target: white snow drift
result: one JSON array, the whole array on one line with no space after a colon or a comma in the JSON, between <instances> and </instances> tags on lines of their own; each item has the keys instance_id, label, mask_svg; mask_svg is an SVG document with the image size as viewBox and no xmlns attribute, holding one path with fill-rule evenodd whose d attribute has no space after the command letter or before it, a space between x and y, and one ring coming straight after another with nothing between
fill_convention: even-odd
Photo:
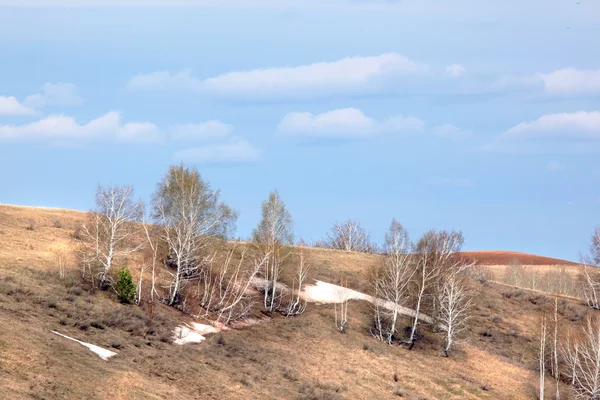
<instances>
[{"instance_id":1,"label":"white snow drift","mask_svg":"<svg viewBox=\"0 0 600 400\"><path fill-rule=\"evenodd\" d=\"M181 325L175 328L174 333L174 344L182 345L188 343L200 343L206 339L204 335L211 333L215 333L220 331L225 328L221 326L219 327L191 322L193 323Z\"/></svg>"},{"instance_id":2,"label":"white snow drift","mask_svg":"<svg viewBox=\"0 0 600 400\"><path fill-rule=\"evenodd\" d=\"M76 342L86 347L91 351L95 353L99 356L104 360L108 360L108 358L115 356L117 353L111 351L92 344L87 343L62 334L55 331L50 331L53 333L60 336L65 338Z\"/></svg>"}]
</instances>

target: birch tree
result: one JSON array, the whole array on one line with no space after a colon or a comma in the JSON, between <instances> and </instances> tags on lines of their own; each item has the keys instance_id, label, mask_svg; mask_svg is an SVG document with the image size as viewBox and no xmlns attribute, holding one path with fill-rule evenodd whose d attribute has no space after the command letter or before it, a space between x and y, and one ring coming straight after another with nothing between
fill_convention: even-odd
<instances>
[{"instance_id":1,"label":"birch tree","mask_svg":"<svg viewBox=\"0 0 600 400\"><path fill-rule=\"evenodd\" d=\"M291 298L284 313L288 317L302 314L306 309L307 302L301 299L301 295L304 283L307 279L310 267L306 259L304 252L300 249L298 264L292 285Z\"/></svg>"},{"instance_id":2,"label":"birch tree","mask_svg":"<svg viewBox=\"0 0 600 400\"><path fill-rule=\"evenodd\" d=\"M448 357L448 353L454 346L461 334L468 326L468 322L470 317L469 313L473 304L473 296L466 286L461 269L457 269L450 272L444 279L442 283L441 290L436 294L438 297L439 311L438 315L439 327L445 338L445 343L442 349L441 355Z\"/></svg>"},{"instance_id":3,"label":"birch tree","mask_svg":"<svg viewBox=\"0 0 600 400\"><path fill-rule=\"evenodd\" d=\"M142 245L134 245L131 240L136 231L135 223L141 220L143 213L143 203L134 201L134 190L132 186L116 186L104 187L99 185L96 192L95 208L88 214L88 222L81 227L81 242L84 248L85 256L84 262L99 265L101 270L98 275L100 288L106 289L110 285L109 278L109 273L115 261L141 249Z\"/></svg>"},{"instance_id":4,"label":"birch tree","mask_svg":"<svg viewBox=\"0 0 600 400\"><path fill-rule=\"evenodd\" d=\"M411 258L411 245L407 231L393 218L385 238L385 253L383 265L376 273L373 279L374 290L376 299L374 307L377 335L381 340L385 340L388 344L392 344L393 338L397 334L399 311L407 300L409 285L416 271ZM378 299L388 302L392 305L391 310L380 306Z\"/></svg>"},{"instance_id":5,"label":"birch tree","mask_svg":"<svg viewBox=\"0 0 600 400\"><path fill-rule=\"evenodd\" d=\"M260 255L252 260L249 268L244 268L244 262L246 258L247 248L242 250L239 260L234 263L233 258L235 251L235 247L226 254L221 263L220 267L214 267L216 257L210 257L210 267L203 270L202 277L198 285L203 284L203 292L200 303L205 311L202 317L208 317L211 312L215 314L219 323L223 320L225 324L243 317L247 314L252 305L251 297L246 293L255 277L262 269L269 258L269 254Z\"/></svg>"},{"instance_id":6,"label":"birch tree","mask_svg":"<svg viewBox=\"0 0 600 400\"><path fill-rule=\"evenodd\" d=\"M519 287L523 287L526 273L524 268L518 259L514 258L505 268L504 273L504 283L514 286Z\"/></svg>"},{"instance_id":7,"label":"birch tree","mask_svg":"<svg viewBox=\"0 0 600 400\"><path fill-rule=\"evenodd\" d=\"M334 322L337 330L341 332L345 332L347 326L348 318L348 307L350 299L346 290L347 286L347 281L345 284L343 280L340 283L340 288L336 289L335 296L334 309L335 317Z\"/></svg>"},{"instance_id":8,"label":"birch tree","mask_svg":"<svg viewBox=\"0 0 600 400\"><path fill-rule=\"evenodd\" d=\"M280 306L282 293L278 293L278 286L279 278L284 260L289 256L290 252L288 246L293 245L293 223L292 218L278 192L275 190L269 194L268 199L262 202L262 218L252 235L253 239L260 251L264 254L269 254L263 273L266 283L263 302L265 309L271 312Z\"/></svg>"},{"instance_id":9,"label":"birch tree","mask_svg":"<svg viewBox=\"0 0 600 400\"><path fill-rule=\"evenodd\" d=\"M327 241L330 248L346 251L369 253L373 252L374 246L371 242L370 234L360 226L359 220L349 220L342 223L335 222L331 230L327 235Z\"/></svg>"},{"instance_id":10,"label":"birch tree","mask_svg":"<svg viewBox=\"0 0 600 400\"><path fill-rule=\"evenodd\" d=\"M178 303L180 294L187 281L191 279L197 279L201 270L205 265L205 249L212 237L226 238L232 231L238 215L228 206L220 200L220 191L211 189L209 183L203 180L196 168L187 168L182 165L170 167L167 173L159 183L156 192L153 197L153 217L162 230L161 236L168 247L168 253L166 264L175 271L169 271L172 277L167 304L172 305Z\"/></svg>"},{"instance_id":11,"label":"birch tree","mask_svg":"<svg viewBox=\"0 0 600 400\"><path fill-rule=\"evenodd\" d=\"M552 326L552 336L551 359L551 374L555 381L555 393L554 400L560 400L560 389L559 385L560 381L559 349L560 320L558 308L558 297L554 296Z\"/></svg>"},{"instance_id":12,"label":"birch tree","mask_svg":"<svg viewBox=\"0 0 600 400\"><path fill-rule=\"evenodd\" d=\"M598 268L600 267L600 228L596 228L592 237L588 256L582 258L582 262L584 265L584 270L582 275L583 287L583 295L588 305L593 309L600 310L600 273Z\"/></svg>"},{"instance_id":13,"label":"birch tree","mask_svg":"<svg viewBox=\"0 0 600 400\"><path fill-rule=\"evenodd\" d=\"M563 349L569 368L570 378L575 395L574 399L600 399L600 320L596 317L589 317L586 322L579 337L573 337L569 338L567 346Z\"/></svg>"},{"instance_id":14,"label":"birch tree","mask_svg":"<svg viewBox=\"0 0 600 400\"><path fill-rule=\"evenodd\" d=\"M148 224L144 217L142 223L148 251L144 259L143 265L141 269L138 285L138 295L136 300L137 304L141 303L142 297L142 287L143 275L145 271L150 270L151 277L150 298L148 302L148 308L150 317L152 317L152 310L155 298L159 296L158 292L156 289L156 271L159 260L160 238L161 229L159 226Z\"/></svg>"},{"instance_id":15,"label":"birch tree","mask_svg":"<svg viewBox=\"0 0 600 400\"><path fill-rule=\"evenodd\" d=\"M446 274L464 264L462 260L454 255L460 251L464 239L462 233L454 231L449 232L431 230L424 234L415 247L414 254L416 269L414 282L416 286L414 296L416 300L414 317L408 342L410 350L414 345L420 316L424 306L429 305L433 315L437 318L439 311L438 296L435 295L441 291Z\"/></svg>"},{"instance_id":16,"label":"birch tree","mask_svg":"<svg viewBox=\"0 0 600 400\"><path fill-rule=\"evenodd\" d=\"M538 358L539 364L539 398L542 400L544 399L545 385L545 377L546 355L547 326L546 316L545 313L542 317L540 333L539 350Z\"/></svg>"}]
</instances>

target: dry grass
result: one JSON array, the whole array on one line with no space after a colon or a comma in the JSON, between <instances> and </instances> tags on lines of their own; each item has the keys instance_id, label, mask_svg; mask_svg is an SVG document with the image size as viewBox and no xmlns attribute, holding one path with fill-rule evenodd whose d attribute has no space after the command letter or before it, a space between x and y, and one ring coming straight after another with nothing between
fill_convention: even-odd
<instances>
[{"instance_id":1,"label":"dry grass","mask_svg":"<svg viewBox=\"0 0 600 400\"><path fill-rule=\"evenodd\" d=\"M368 332L371 322L370 304L358 301L350 303L348 333L339 333L333 325L333 306L310 304L306 313L298 317L262 316L267 322L215 334L199 345L176 346L169 343L169 333L178 324L190 321L189 317L171 308L158 306L151 321L142 308L118 304L111 293L95 291L79 280L75 263L69 264L67 278L59 280L52 249L72 247L70 235L86 214L71 211L0 206L0 376L1 395L7 398L70 399L165 399L178 398L217 399L377 399L513 399L528 398L536 380L535 363L536 331L540 316L551 305L543 296L526 291L511 293L514 289L491 282L474 283L474 288L479 291L467 340L450 358L438 358L442 339L427 331L411 352L400 346L388 346L373 339ZM365 290L369 270L380 261L379 256L348 253L323 249L305 249L311 260L314 278L333 282L343 275L354 289ZM81 346L51 334L51 329L118 352L116 357L105 362ZM560 312L573 324L578 324L588 310L571 299L562 299ZM35 230L25 229L33 222Z\"/></svg>"},{"instance_id":2,"label":"dry grass","mask_svg":"<svg viewBox=\"0 0 600 400\"><path fill-rule=\"evenodd\" d=\"M461 253L464 259L477 261L479 265L491 266L496 265L506 265L510 263L514 260L518 260L520 264L525 265L570 265L575 266L579 264L571 261L570 261L530 254L510 251L484 250L479 251L466 251Z\"/></svg>"}]
</instances>

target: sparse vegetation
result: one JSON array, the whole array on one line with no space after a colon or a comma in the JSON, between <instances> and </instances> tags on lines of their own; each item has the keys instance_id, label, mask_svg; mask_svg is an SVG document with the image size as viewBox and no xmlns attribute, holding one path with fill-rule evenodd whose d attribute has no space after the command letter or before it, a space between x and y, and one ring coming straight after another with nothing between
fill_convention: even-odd
<instances>
[{"instance_id":1,"label":"sparse vegetation","mask_svg":"<svg viewBox=\"0 0 600 400\"><path fill-rule=\"evenodd\" d=\"M0 321L6 329L0 336L0 347L20 336L41 338L18 343L33 352L43 351L55 366L56 388L49 392L27 377L30 387L14 386L14 378L25 364L36 374L48 374L21 355L10 353L18 363L0 358L9 383L9 393L29 394L42 398L82 398L100 381L124 369L137 382L131 392L118 382L119 391L131 395L140 390L152 397L196 397L201 395L232 398L365 398L365 393L381 397L464 398L468 397L517 398L534 384L533 376L539 369L536 329L538 318L547 313L548 328L544 367L545 395L566 397L568 383L577 391L586 390L576 381L586 374L582 361L576 361L575 350L585 346L587 319L594 312L573 298L560 298L538 291L506 287L471 269L464 270L465 261L457 257L463 237L457 232L431 231L413 247L399 224L393 221L383 255L292 247L276 281L282 285L279 313L261 313L264 291L256 295L250 283L260 270L264 254L253 243L230 243L217 239L221 234L198 237L196 273L182 276L176 309L151 300L155 297L169 303L176 266L161 224L133 225L128 247L146 246L144 251L131 253L127 258L129 273L112 271L115 291L125 280L129 299L139 305L121 306L110 292L97 291L97 285L80 278L81 264L66 250L59 258L57 249L72 249L71 234L67 229L52 230L59 241L37 245L27 263L51 249L39 269L20 265L17 270L0 266ZM309 264L314 277L377 296L432 318L432 322L380 308L381 328L377 330L377 305L341 296L336 303L307 307L299 293L308 283L305 272ZM209 336L201 345L173 346L173 329L183 323L208 321L226 322L231 329ZM82 349L64 351L69 344L46 336L46 327L118 352L118 361L103 364ZM397 266L401 266L398 282L408 281L396 299L383 293L393 287L389 275L370 291L367 280L369 267L381 278ZM8 245L23 248L43 233L34 231L20 238L7 231ZM469 319L453 319L455 304L467 305ZM45 236L56 215L37 223ZM59 218L69 227L82 224L61 213ZM479 293L457 301L453 294L461 291ZM78 363L79 369L75 371L66 368L63 359ZM386 343L406 342L413 352ZM489 368L496 370L493 389L489 384ZM556 321L568 322L569 329L555 329ZM451 359L438 359L441 348L443 356L452 348ZM462 339L467 343L453 350L452 343ZM437 375L423 374L424 370L435 370ZM122 395L108 388L114 398ZM14 224L23 233L24 224ZM423 269L427 278L422 286Z\"/></svg>"}]
</instances>

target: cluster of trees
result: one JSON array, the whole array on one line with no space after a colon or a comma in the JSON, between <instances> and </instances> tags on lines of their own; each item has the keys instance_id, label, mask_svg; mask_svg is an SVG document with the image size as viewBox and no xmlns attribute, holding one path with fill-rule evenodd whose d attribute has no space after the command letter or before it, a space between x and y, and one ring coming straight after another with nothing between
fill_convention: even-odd
<instances>
[{"instance_id":1,"label":"cluster of trees","mask_svg":"<svg viewBox=\"0 0 600 400\"><path fill-rule=\"evenodd\" d=\"M540 325L539 344L539 398L544 400L547 387L546 376L550 376L554 382L553 399L561 399L560 382L568 384L573 392L570 398L581 399L600 399L600 318L596 315L588 316L584 324L578 327L574 327L564 323L559 311L562 303L555 297L551 313L543 315Z\"/></svg>"},{"instance_id":2,"label":"cluster of trees","mask_svg":"<svg viewBox=\"0 0 600 400\"><path fill-rule=\"evenodd\" d=\"M513 286L573 297L581 298L593 309L600 310L600 267L600 232L600 228L596 228L593 234L589 250L589 254L581 259L583 270L575 275L564 266L558 266L543 273L537 270L524 267L516 258L504 268L503 282Z\"/></svg>"},{"instance_id":3,"label":"cluster of trees","mask_svg":"<svg viewBox=\"0 0 600 400\"><path fill-rule=\"evenodd\" d=\"M98 187L95 207L79 234L83 276L93 280L101 289L128 290L118 298L140 304L142 300L144 276L151 275L148 303L150 310L155 299L185 310L191 297L201 308L200 317L216 316L217 320L227 322L245 316L253 305L246 291L251 285L262 289L264 310L290 316L302 314L307 306L300 295L308 277L310 262L304 253L294 254L291 250L294 239L292 218L278 192L274 190L261 205L262 215L259 223L252 233L252 246L232 246L222 243L234 233L237 213L220 199L220 192L211 188L196 169L178 165L170 168L160 181L148 207L141 201L135 201L133 186ZM456 255L464 242L461 232L429 231L416 243L412 243L402 225L393 219L383 249L384 263L373 275L373 291L376 299L374 336L389 343L400 341L412 348L418 337L418 326L424 321L445 337L443 354L447 354L466 325L471 301L471 294L465 282L464 272L467 267ZM379 250L357 220L335 224L319 246L348 251L373 253ZM118 282L112 281L111 272L115 264L124 263L130 255L143 249L144 261L135 287L122 279L134 280L129 272L120 273ZM400 317L406 308L414 310L407 337L401 339ZM342 301L339 316L336 309L336 326L342 331L347 323L348 301ZM281 275L288 267L287 276L293 276L291 288L281 284ZM185 290L191 282L195 286Z\"/></svg>"},{"instance_id":4,"label":"cluster of trees","mask_svg":"<svg viewBox=\"0 0 600 400\"><path fill-rule=\"evenodd\" d=\"M457 254L460 250L464 240L461 232L429 230L416 243L412 243L405 229L394 218L386 235L383 264L374 272L372 281L375 300L373 336L390 344L396 342L407 345L411 350L419 336L418 331L419 325L425 322L436 332L444 336L444 343L441 354L447 356L468 324L469 313L473 300L472 293L468 286L465 272L469 266ZM410 309L411 321L409 326L402 325L401 318Z\"/></svg>"},{"instance_id":5,"label":"cluster of trees","mask_svg":"<svg viewBox=\"0 0 600 400\"><path fill-rule=\"evenodd\" d=\"M372 241L370 233L362 227L359 221L350 219L342 222L335 222L329 232L326 233L325 238L315 241L309 244L302 240L296 244L300 246L331 249L345 251L374 254L380 252L377 244Z\"/></svg>"},{"instance_id":6,"label":"cluster of trees","mask_svg":"<svg viewBox=\"0 0 600 400\"><path fill-rule=\"evenodd\" d=\"M276 190L262 205L262 219L252 235L254 252L243 246L239 252L235 246L224 253L216 250L228 246L222 242L232 236L238 214L220 199L220 192L211 188L208 182L204 181L196 169L172 165L158 184L147 211L144 202L135 200L133 186L97 187L96 205L78 234L84 278L89 278L102 289L112 288L121 298L141 303L144 274L151 273L151 284L149 295L150 308L156 298L169 305L185 309L190 292L202 308L205 318L210 313L227 322L244 316L250 309L252 302L246 291L259 275L264 282L264 308L269 311L279 311L289 316L301 314L306 307L299 294L308 276L309 262L303 254L292 257L291 246L293 242L293 220ZM137 284L131 296L130 285L123 282L123 275L134 281L130 274L120 274L117 283L110 277L115 264L126 263L128 257L144 249L144 261ZM292 291L278 283L285 263L295 265L294 279ZM164 295L160 296L157 284L159 273L168 277ZM184 290L191 281L195 284L194 290ZM124 286L128 287L126 296L119 294Z\"/></svg>"},{"instance_id":7,"label":"cluster of trees","mask_svg":"<svg viewBox=\"0 0 600 400\"><path fill-rule=\"evenodd\" d=\"M529 289L575 297L580 297L582 294L582 289L581 280L577 280L567 269L564 265L550 269L542 273L542 272L533 268L525 267L520 263L518 259L514 259L505 267L503 277L503 282L509 285Z\"/></svg>"},{"instance_id":8,"label":"cluster of trees","mask_svg":"<svg viewBox=\"0 0 600 400\"><path fill-rule=\"evenodd\" d=\"M568 383L573 391L573 398L580 399L600 399L600 317L596 314L588 315L583 325L576 327L564 323L559 311L560 306L566 304L565 300L560 302L555 295L551 315L544 314L540 324L539 347L539 396L542 400L545 395L547 373L555 381L554 399L560 399L560 382ZM599 295L600 277L598 270L600 266L600 229L597 228L592 236L589 256L583 257L584 272L580 274L577 287L589 306L596 311L600 309Z\"/></svg>"}]
</instances>

